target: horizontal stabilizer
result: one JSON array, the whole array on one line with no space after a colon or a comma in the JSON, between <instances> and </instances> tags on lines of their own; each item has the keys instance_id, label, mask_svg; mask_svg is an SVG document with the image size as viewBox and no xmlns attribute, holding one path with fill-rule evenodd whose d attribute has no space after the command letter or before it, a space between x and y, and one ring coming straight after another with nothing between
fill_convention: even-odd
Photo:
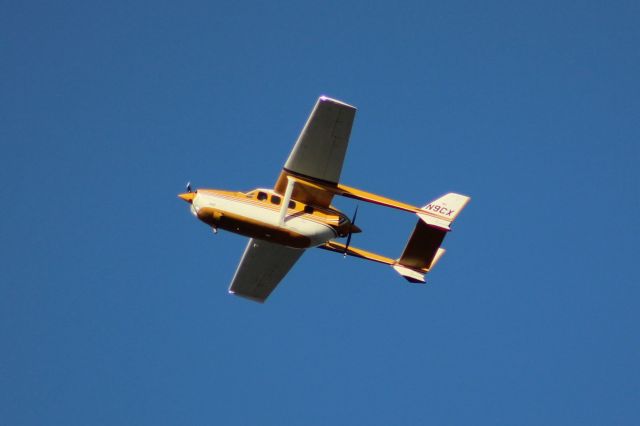
<instances>
[{"instance_id":1,"label":"horizontal stabilizer","mask_svg":"<svg viewBox=\"0 0 640 426\"><path fill-rule=\"evenodd\" d=\"M405 266L400 263L392 267L408 281L414 283L425 283L425 276L428 271L435 265L445 252L446 250L442 248L438 248L435 255L432 260L428 268L416 269Z\"/></svg>"},{"instance_id":2,"label":"horizontal stabilizer","mask_svg":"<svg viewBox=\"0 0 640 426\"><path fill-rule=\"evenodd\" d=\"M443 253L439 253L440 247L447 231L437 227L433 227L419 219L398 262L401 265L415 269L424 269L429 270Z\"/></svg>"}]
</instances>

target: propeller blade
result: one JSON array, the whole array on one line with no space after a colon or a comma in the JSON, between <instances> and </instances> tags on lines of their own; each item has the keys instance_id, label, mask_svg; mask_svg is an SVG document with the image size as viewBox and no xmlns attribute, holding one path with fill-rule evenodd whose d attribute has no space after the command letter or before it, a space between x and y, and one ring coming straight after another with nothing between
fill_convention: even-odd
<instances>
[{"instance_id":1,"label":"propeller blade","mask_svg":"<svg viewBox=\"0 0 640 426\"><path fill-rule=\"evenodd\" d=\"M344 251L343 255L346 257L348 252L348 250L350 243L352 235L351 231L348 235Z\"/></svg>"},{"instance_id":2,"label":"propeller blade","mask_svg":"<svg viewBox=\"0 0 640 426\"><path fill-rule=\"evenodd\" d=\"M351 229L348 234L343 255L346 257L348 252L348 250L352 236L352 234ZM355 221L357 216L358 210L359 205L356 205L356 209L355 210L351 221L351 225L355 225Z\"/></svg>"},{"instance_id":3,"label":"propeller blade","mask_svg":"<svg viewBox=\"0 0 640 426\"><path fill-rule=\"evenodd\" d=\"M190 180L188 183L187 181L186 188L187 192L190 193L192 192L191 184Z\"/></svg>"}]
</instances>

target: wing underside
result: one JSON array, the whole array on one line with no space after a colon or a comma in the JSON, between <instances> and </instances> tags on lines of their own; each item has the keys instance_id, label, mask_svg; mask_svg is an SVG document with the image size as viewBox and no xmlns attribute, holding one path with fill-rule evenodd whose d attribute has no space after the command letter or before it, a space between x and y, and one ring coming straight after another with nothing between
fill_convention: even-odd
<instances>
[{"instance_id":1,"label":"wing underside","mask_svg":"<svg viewBox=\"0 0 640 426\"><path fill-rule=\"evenodd\" d=\"M354 107L333 99L325 97L320 97L314 107L284 166L283 170L275 186L275 191L283 193L286 187L288 175L306 178L332 185L336 185L339 181L340 176L356 111ZM294 190L293 198L301 201L308 202L327 207L334 195L323 190L305 187Z\"/></svg>"},{"instance_id":2,"label":"wing underside","mask_svg":"<svg viewBox=\"0 0 640 426\"><path fill-rule=\"evenodd\" d=\"M304 252L302 249L295 249L261 240L250 239L235 274L229 289L230 293L263 303Z\"/></svg>"}]
</instances>

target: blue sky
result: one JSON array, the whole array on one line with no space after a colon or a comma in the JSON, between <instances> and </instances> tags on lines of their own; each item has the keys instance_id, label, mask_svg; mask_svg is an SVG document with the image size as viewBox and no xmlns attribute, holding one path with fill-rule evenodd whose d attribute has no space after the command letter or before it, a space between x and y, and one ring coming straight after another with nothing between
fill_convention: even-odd
<instances>
[{"instance_id":1,"label":"blue sky","mask_svg":"<svg viewBox=\"0 0 640 426\"><path fill-rule=\"evenodd\" d=\"M640 101L639 3L629 2L319 2L39 2L2 2L0 17L0 192L0 419L7 425L339 424L636 425L640 420L640 368L638 242L639 224ZM213 236L176 196L190 179L197 187L244 190L272 185L317 97L324 93L359 107L342 176L344 183L419 205L452 190L473 197L444 244L448 251L425 286L409 285L388 268L318 250L307 252L264 306L227 295L227 288L245 244L244 238L224 232ZM416 220L411 215L361 203L354 245L397 257ZM336 201L349 214L356 207L352 200Z\"/></svg>"}]
</instances>

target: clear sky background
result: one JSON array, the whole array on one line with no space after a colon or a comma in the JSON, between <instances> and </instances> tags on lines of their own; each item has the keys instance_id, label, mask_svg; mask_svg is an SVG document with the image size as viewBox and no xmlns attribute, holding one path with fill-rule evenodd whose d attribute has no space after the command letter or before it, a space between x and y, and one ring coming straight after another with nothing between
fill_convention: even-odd
<instances>
[{"instance_id":1,"label":"clear sky background","mask_svg":"<svg viewBox=\"0 0 640 426\"><path fill-rule=\"evenodd\" d=\"M640 286L638 269L640 128L640 5L637 1L581 2L350 2L346 1L246 2L187 1L67 2L1 1L0 18L0 423L7 425L280 425L284 424L583 425L636 425L640 423ZM473 197L444 243L448 251L425 286L409 285L390 268L319 250L308 251L263 306L227 294L227 288L247 240L224 232L214 236L176 196L190 179L196 187L245 190L272 186L317 97L323 93L359 107L341 180L347 184L420 205L452 190ZM398 257L416 220L412 215L361 203L353 245ZM338 199L336 204L350 215L357 203Z\"/></svg>"}]
</instances>

